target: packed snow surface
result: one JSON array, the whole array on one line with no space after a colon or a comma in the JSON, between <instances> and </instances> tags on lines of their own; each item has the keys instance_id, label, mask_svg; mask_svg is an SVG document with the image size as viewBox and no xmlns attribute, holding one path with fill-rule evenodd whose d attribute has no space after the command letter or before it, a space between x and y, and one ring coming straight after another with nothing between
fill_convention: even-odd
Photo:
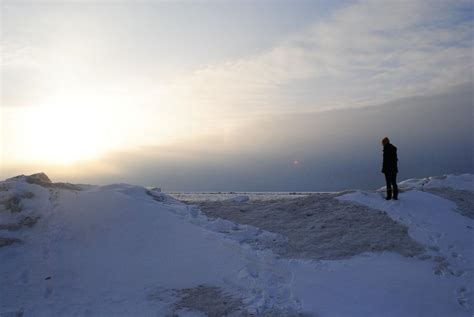
<instances>
[{"instance_id":1,"label":"packed snow surface","mask_svg":"<svg viewBox=\"0 0 474 317\"><path fill-rule=\"evenodd\" d=\"M255 226L271 232L280 233L286 240L282 241L278 240L268 245L274 252L288 258L295 258L329 260L348 258L366 252L373 252L392 251L407 256L413 256L421 254L424 247L409 237L407 227L390 218L387 213L379 210L337 199L342 194L317 193L298 199L255 201L243 204L238 200L233 200L197 202L204 213L211 218L224 218L235 222Z\"/></svg>"},{"instance_id":2,"label":"packed snow surface","mask_svg":"<svg viewBox=\"0 0 474 317\"><path fill-rule=\"evenodd\" d=\"M335 194L273 196L256 203L253 195L238 193L212 203L194 199L186 204L158 190L124 184L100 186L53 183L44 173L0 181L0 316L322 316L472 316L474 301L474 221L471 217L474 176L469 174L410 180L401 183L400 201L385 201L380 192L359 191ZM374 223L384 226L385 232L379 232ZM361 218L364 224L355 224Z\"/></svg>"}]
</instances>

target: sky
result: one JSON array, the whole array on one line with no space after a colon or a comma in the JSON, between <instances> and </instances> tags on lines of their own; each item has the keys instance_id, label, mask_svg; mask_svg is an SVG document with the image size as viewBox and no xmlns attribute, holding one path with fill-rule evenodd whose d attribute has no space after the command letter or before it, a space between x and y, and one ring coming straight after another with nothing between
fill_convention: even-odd
<instances>
[{"instance_id":1,"label":"sky","mask_svg":"<svg viewBox=\"0 0 474 317\"><path fill-rule=\"evenodd\" d=\"M201 191L220 190L290 191L337 190L348 188L376 188L382 186L380 139L387 135L400 149L400 179L451 173L473 172L474 125L473 66L474 5L472 1L179 1L3 1L1 5L0 134L0 178L43 171L56 181L95 183L124 182L160 186L165 190Z\"/></svg>"}]
</instances>

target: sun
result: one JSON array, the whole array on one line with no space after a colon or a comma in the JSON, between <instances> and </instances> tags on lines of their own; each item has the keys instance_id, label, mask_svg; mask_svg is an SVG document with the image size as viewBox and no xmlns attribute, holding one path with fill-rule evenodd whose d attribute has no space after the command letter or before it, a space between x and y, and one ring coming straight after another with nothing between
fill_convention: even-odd
<instances>
[{"instance_id":1,"label":"sun","mask_svg":"<svg viewBox=\"0 0 474 317\"><path fill-rule=\"evenodd\" d=\"M62 96L53 99L41 105L30 107L23 115L19 123L23 125L20 136L22 147L20 151L23 160L46 163L61 164L67 164L96 158L108 150L116 146L119 138L115 135L111 123L113 119L113 113L109 113L109 109L102 104L94 97L83 98Z\"/></svg>"}]
</instances>

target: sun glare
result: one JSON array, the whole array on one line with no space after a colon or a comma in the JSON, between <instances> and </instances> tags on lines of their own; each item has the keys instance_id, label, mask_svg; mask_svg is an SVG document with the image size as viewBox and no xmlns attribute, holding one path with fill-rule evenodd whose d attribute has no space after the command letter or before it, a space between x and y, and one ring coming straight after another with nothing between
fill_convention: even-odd
<instances>
[{"instance_id":1,"label":"sun glare","mask_svg":"<svg viewBox=\"0 0 474 317\"><path fill-rule=\"evenodd\" d=\"M28 108L21 119L16 121L24 126L22 128L23 134L16 139L20 141L21 148L17 152L22 160L61 164L67 164L95 158L117 145L117 139L113 134L113 130L110 124L110 115L103 105L99 105L95 98L59 97L44 104Z\"/></svg>"},{"instance_id":2,"label":"sun glare","mask_svg":"<svg viewBox=\"0 0 474 317\"><path fill-rule=\"evenodd\" d=\"M117 150L122 151L150 145L154 146L167 144L186 135L191 131L195 134L200 131L197 123L175 109L172 103L154 89L153 100L148 101L148 97L130 89L124 93L107 90L100 92L84 89L74 89L67 87L62 92L35 105L22 107L2 107L2 131L6 136L2 151L3 159L10 164L35 163L70 166L71 164L83 161L100 159L112 151Z\"/></svg>"}]
</instances>

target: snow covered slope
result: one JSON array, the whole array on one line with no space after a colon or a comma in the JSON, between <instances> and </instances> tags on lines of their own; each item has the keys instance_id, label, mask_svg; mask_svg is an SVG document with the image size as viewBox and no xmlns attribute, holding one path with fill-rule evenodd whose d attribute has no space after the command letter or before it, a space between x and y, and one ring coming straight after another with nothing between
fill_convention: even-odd
<instances>
[{"instance_id":1,"label":"snow covered slope","mask_svg":"<svg viewBox=\"0 0 474 317\"><path fill-rule=\"evenodd\" d=\"M474 301L474 220L460 213L454 202L415 186L400 195L400 201L385 201L377 192L355 192L342 195L336 199L383 210L394 220L406 226L411 237L425 246L425 251L416 257L390 252L364 253L338 260L293 259L276 255L268 245L287 243L288 237L280 233L266 231L251 224L241 224L218 218L210 219L196 206L186 205L161 192L124 184L99 186L53 183L43 173L27 177L17 177L0 183L0 316L129 316L299 316L472 316ZM473 175L461 175L438 179L432 185L437 188L449 187L463 198L473 194ZM464 209L474 207L468 204Z\"/></svg>"}]
</instances>

